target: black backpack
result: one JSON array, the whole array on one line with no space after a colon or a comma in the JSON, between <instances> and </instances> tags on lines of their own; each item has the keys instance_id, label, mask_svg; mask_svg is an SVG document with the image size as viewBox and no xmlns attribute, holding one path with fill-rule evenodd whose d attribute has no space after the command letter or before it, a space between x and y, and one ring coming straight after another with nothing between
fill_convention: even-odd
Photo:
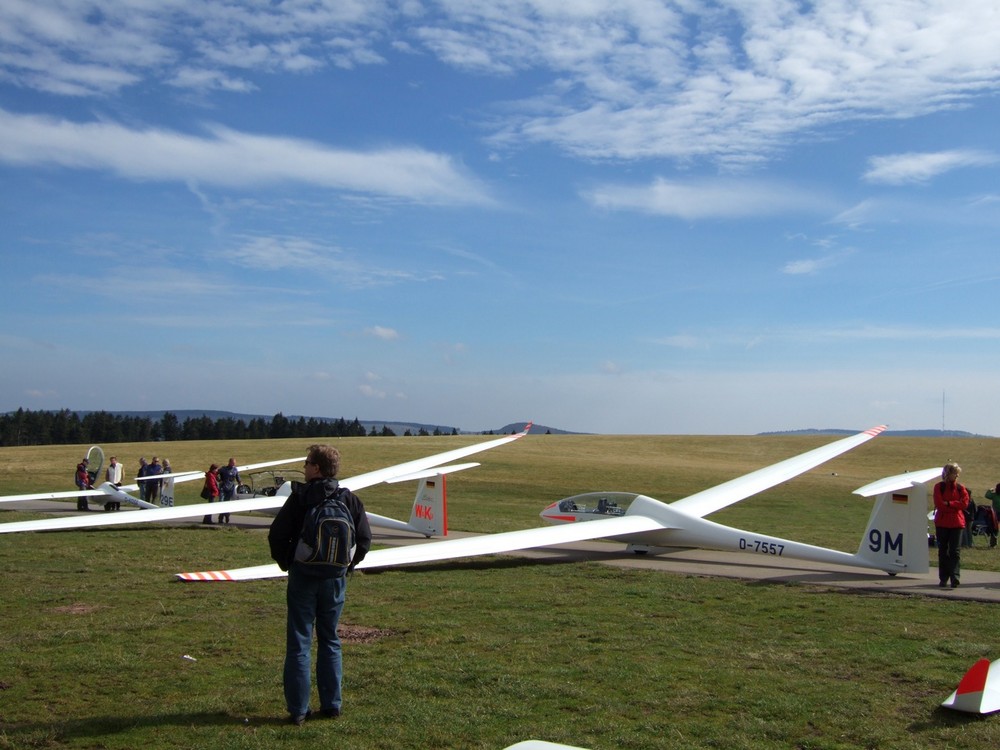
<instances>
[{"instance_id":1,"label":"black backpack","mask_svg":"<svg viewBox=\"0 0 1000 750\"><path fill-rule=\"evenodd\" d=\"M346 489L339 489L320 503L307 509L294 557L299 569L315 577L332 578L347 575L356 547L356 532L351 512L342 499Z\"/></svg>"}]
</instances>

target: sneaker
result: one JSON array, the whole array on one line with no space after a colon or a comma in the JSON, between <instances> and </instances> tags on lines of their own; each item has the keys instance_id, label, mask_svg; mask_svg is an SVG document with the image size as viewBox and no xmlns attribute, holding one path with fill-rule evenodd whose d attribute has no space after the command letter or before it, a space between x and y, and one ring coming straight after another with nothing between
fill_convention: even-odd
<instances>
[{"instance_id":1,"label":"sneaker","mask_svg":"<svg viewBox=\"0 0 1000 750\"><path fill-rule=\"evenodd\" d=\"M328 709L322 709L321 713L323 717L333 719L338 719L341 715L341 710L338 708L330 708Z\"/></svg>"},{"instance_id":2,"label":"sneaker","mask_svg":"<svg viewBox=\"0 0 1000 750\"><path fill-rule=\"evenodd\" d=\"M298 715L289 715L289 722L297 726L302 726L309 718L311 714L311 711L307 710L306 713Z\"/></svg>"},{"instance_id":3,"label":"sneaker","mask_svg":"<svg viewBox=\"0 0 1000 750\"><path fill-rule=\"evenodd\" d=\"M959 580L957 579L952 579L951 582L951 588L958 588L960 584Z\"/></svg>"}]
</instances>

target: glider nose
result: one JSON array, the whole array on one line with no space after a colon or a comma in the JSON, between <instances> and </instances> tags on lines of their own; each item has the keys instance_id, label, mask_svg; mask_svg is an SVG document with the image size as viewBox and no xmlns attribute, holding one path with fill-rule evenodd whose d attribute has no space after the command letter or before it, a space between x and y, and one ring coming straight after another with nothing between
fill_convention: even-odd
<instances>
[{"instance_id":1,"label":"glider nose","mask_svg":"<svg viewBox=\"0 0 1000 750\"><path fill-rule=\"evenodd\" d=\"M565 501L558 501L549 505L542 510L540 514L541 518L550 523L564 523L576 521L576 517L565 512L561 507Z\"/></svg>"}]
</instances>

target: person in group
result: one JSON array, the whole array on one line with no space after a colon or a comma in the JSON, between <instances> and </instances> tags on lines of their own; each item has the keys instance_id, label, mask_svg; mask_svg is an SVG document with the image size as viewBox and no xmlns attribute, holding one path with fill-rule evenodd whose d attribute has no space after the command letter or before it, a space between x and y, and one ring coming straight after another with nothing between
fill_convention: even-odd
<instances>
[{"instance_id":1,"label":"person in group","mask_svg":"<svg viewBox=\"0 0 1000 750\"><path fill-rule=\"evenodd\" d=\"M111 456L109 460L109 464L106 470L105 480L116 486L122 484L123 473L123 469L122 465L118 463L116 456Z\"/></svg>"},{"instance_id":2,"label":"person in group","mask_svg":"<svg viewBox=\"0 0 1000 750\"><path fill-rule=\"evenodd\" d=\"M969 499L964 511L965 525L962 537L962 547L974 547L973 530L977 511L977 507L969 492Z\"/></svg>"},{"instance_id":3,"label":"person in group","mask_svg":"<svg viewBox=\"0 0 1000 750\"><path fill-rule=\"evenodd\" d=\"M942 469L942 480L934 486L935 530L938 548L938 566L939 586L944 587L950 584L953 589L960 585L960 550L963 531L965 527L965 517L964 513L969 501L969 492L957 481L962 469L955 463L949 462Z\"/></svg>"},{"instance_id":4,"label":"person in group","mask_svg":"<svg viewBox=\"0 0 1000 750\"><path fill-rule=\"evenodd\" d=\"M139 467L136 475L138 480L138 488L139 498L145 502L147 498L147 489L146 482L142 481L142 478L146 476L148 469L148 463L144 457L140 457L139 462Z\"/></svg>"},{"instance_id":5,"label":"person in group","mask_svg":"<svg viewBox=\"0 0 1000 750\"><path fill-rule=\"evenodd\" d=\"M237 487L240 481L240 476L236 464L235 459L231 457L227 465L219 470L220 488L221 501L230 501L234 499ZM230 521L230 514L227 513L219 515L219 524L224 523L228 524Z\"/></svg>"},{"instance_id":6,"label":"person in group","mask_svg":"<svg viewBox=\"0 0 1000 750\"><path fill-rule=\"evenodd\" d=\"M994 487L996 488L986 490L985 496L991 503L996 517L1000 520L1000 482ZM991 536L990 547L997 547L997 534L995 531Z\"/></svg>"},{"instance_id":7,"label":"person in group","mask_svg":"<svg viewBox=\"0 0 1000 750\"><path fill-rule=\"evenodd\" d=\"M83 491L93 489L92 481L88 472L89 461L85 456L81 462L77 464L75 475L75 483L79 490ZM88 496L84 495L78 497L77 502L77 509L83 511L89 510Z\"/></svg>"},{"instance_id":8,"label":"person in group","mask_svg":"<svg viewBox=\"0 0 1000 750\"><path fill-rule=\"evenodd\" d=\"M316 673L321 715L331 719L341 715L342 654L337 629L346 594L347 575L325 578L311 576L308 567L295 561L295 552L308 509L335 495L345 504L354 522L356 547L349 569L353 569L366 555L371 545L371 532L361 499L347 490L340 490L336 477L340 463L340 455L336 448L326 445L311 445L304 466L305 483L293 483L292 491L270 527L268 538L271 555L281 569L288 571L286 598L287 603L286 650L283 673L284 697L291 722L301 726L310 715L309 702L311 688L310 655L314 622L318 641Z\"/></svg>"},{"instance_id":9,"label":"person in group","mask_svg":"<svg viewBox=\"0 0 1000 750\"><path fill-rule=\"evenodd\" d=\"M157 477L140 483L146 485L146 501L152 504L158 503L163 480L158 477L165 472L158 457L154 455L146 468L146 477Z\"/></svg>"},{"instance_id":10,"label":"person in group","mask_svg":"<svg viewBox=\"0 0 1000 750\"><path fill-rule=\"evenodd\" d=\"M173 472L169 460L164 457L161 461L163 469L163 475L167 475L168 479L160 479L160 503L161 507L174 507L173 483L173 479L169 477Z\"/></svg>"},{"instance_id":11,"label":"person in group","mask_svg":"<svg viewBox=\"0 0 1000 750\"><path fill-rule=\"evenodd\" d=\"M116 487L120 486L122 482L123 469L121 464L118 463L116 456L111 456L105 474L105 480ZM105 511L116 511L120 510L120 502L112 499L105 503Z\"/></svg>"},{"instance_id":12,"label":"person in group","mask_svg":"<svg viewBox=\"0 0 1000 750\"><path fill-rule=\"evenodd\" d=\"M217 463L212 463L205 475L205 481L201 495L202 498L210 503L219 501L219 492L218 475L219 467ZM209 514L203 517L202 524L212 524L212 516Z\"/></svg>"}]
</instances>

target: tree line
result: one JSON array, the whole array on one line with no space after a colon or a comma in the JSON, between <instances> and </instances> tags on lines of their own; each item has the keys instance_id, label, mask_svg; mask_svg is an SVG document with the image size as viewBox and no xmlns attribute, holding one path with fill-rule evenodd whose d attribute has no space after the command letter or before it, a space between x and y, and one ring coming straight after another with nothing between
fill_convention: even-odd
<instances>
[{"instance_id":1,"label":"tree line","mask_svg":"<svg viewBox=\"0 0 1000 750\"><path fill-rule=\"evenodd\" d=\"M32 411L23 409L0 415L0 446L10 446L167 441L333 437L396 436L395 432L384 424L379 432L373 424L367 431L357 418L350 422L343 418L328 420L300 417L291 420L279 412L270 418L256 417L247 421L230 417L215 419L206 416L185 418L182 422L174 413L165 412L161 418L119 415L104 411L88 412L82 416L67 409L56 411ZM430 435L425 429L419 429L418 435ZM442 434L436 427L433 434ZM412 435L407 429L404 435Z\"/></svg>"}]
</instances>

